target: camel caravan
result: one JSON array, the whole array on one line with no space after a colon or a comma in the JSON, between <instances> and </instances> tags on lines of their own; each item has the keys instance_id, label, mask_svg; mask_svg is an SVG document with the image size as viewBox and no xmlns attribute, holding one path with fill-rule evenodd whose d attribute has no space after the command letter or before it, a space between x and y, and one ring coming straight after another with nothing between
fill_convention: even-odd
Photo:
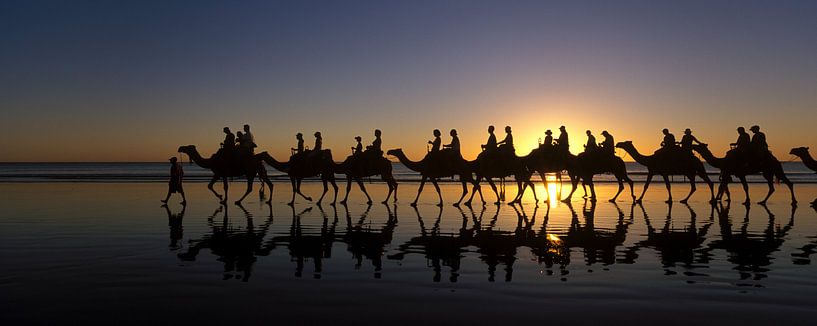
<instances>
[{"instance_id":1,"label":"camel caravan","mask_svg":"<svg viewBox=\"0 0 817 326\"><path fill-rule=\"evenodd\" d=\"M563 174L569 178L572 187L569 193L562 201L569 203L580 182L589 200L596 201L593 177L600 174L613 174L618 184L618 190L609 201L615 202L628 184L632 201L640 203L655 176L661 176L667 189L667 202L673 202L670 177L676 175L684 176L690 185L690 192L679 202L686 203L696 191L696 178L700 177L707 185L710 193L709 202L732 201L728 186L735 176L742 185L745 196L744 204L750 203L746 176L762 174L768 186L768 193L758 204L765 204L774 191L775 178L790 189L791 205L796 205L792 181L787 178L778 159L769 151L765 136L758 126L751 127L752 137L742 127L738 128L739 138L722 157L717 157L687 129L679 143L668 129L663 130L664 137L660 148L651 154L641 154L631 141L615 142L612 135L606 131L601 132L605 140L598 144L590 130L586 131L587 139L582 153L575 155L569 151L568 133L564 126L559 128L560 134L555 140L550 130L546 131L544 141L527 155L519 156L515 152L511 127L505 127L505 138L498 142L492 125L488 129L489 138L475 160L465 160L461 154L457 130L450 130L451 143L442 145L440 130L433 130L434 139L428 142L428 153L418 161L411 160L400 148L388 150L385 154L396 159L410 170L420 174L421 180L417 193L411 205L415 207L427 181L434 185L438 198L438 207L444 203L438 182L444 178L457 178L462 186L462 193L453 206L472 205L475 195L479 195L482 205L486 204L481 187L483 179L489 184L496 198L494 205L504 201L504 190L498 190L495 181L513 177L517 187L517 194L508 204L520 203L526 189L530 188L537 203L538 199L532 179L534 173L539 175L546 191L548 187L546 174L556 174L559 183ZM314 148L305 147L302 133L296 135L297 143L287 161L278 161L267 152L255 153L256 145L249 126L245 124L244 131L234 135L229 128L224 127L225 139L218 151L209 158L204 158L193 145L179 147L178 152L187 154L192 162L214 173L207 187L222 203L226 203L230 177L246 177L246 191L235 203L240 204L253 189L256 176L272 191L273 187L266 170L266 164L288 175L292 189L292 197L288 204L293 205L298 195L309 202L313 199L300 191L304 178L320 178L323 184L323 191L316 203L321 205L331 185L334 191L330 205L337 203L338 191L335 174L346 175L346 193L341 203L346 204L354 180L366 197L368 205L373 202L364 185L364 178L380 176L388 187L388 194L382 202L397 201L397 182L392 172L392 162L383 155L380 129L374 132L375 140L364 149L359 136L351 154L339 163L335 161L330 150L323 148L321 133L316 131ZM646 181L640 194L637 198L623 159L615 155L615 148L622 149L638 163L647 168ZM809 155L807 146L792 149L790 153L800 158L808 169L817 171L817 162ZM696 152L708 164L720 170L717 192ZM181 189L180 173L174 160L172 171L179 179L171 182ZM218 193L213 187L221 179L224 193ZM472 192L468 197L469 184Z\"/></svg>"}]
</instances>

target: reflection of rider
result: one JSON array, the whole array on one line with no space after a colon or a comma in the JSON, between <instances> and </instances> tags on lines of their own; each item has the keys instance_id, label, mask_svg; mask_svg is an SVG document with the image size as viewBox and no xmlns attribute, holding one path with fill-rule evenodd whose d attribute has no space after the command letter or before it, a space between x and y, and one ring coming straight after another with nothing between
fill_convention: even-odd
<instances>
[{"instance_id":1,"label":"reflection of rider","mask_svg":"<svg viewBox=\"0 0 817 326\"><path fill-rule=\"evenodd\" d=\"M438 129L434 129L433 133L434 137L435 137L433 141L427 141L429 142L427 143L432 145L430 152L435 153L439 151L441 146L441 138L440 140L441 133Z\"/></svg>"},{"instance_id":2,"label":"reflection of rider","mask_svg":"<svg viewBox=\"0 0 817 326\"><path fill-rule=\"evenodd\" d=\"M594 153L597 148L596 140L594 136L592 134L590 130L586 130L586 134L588 138L587 142L585 146L585 153Z\"/></svg>"},{"instance_id":3,"label":"reflection of rider","mask_svg":"<svg viewBox=\"0 0 817 326\"><path fill-rule=\"evenodd\" d=\"M301 133L297 133L296 135L296 139L298 140L297 144L297 148L292 148L291 150L296 152L298 154L302 153L304 150L304 143L303 134Z\"/></svg>"},{"instance_id":4,"label":"reflection of rider","mask_svg":"<svg viewBox=\"0 0 817 326\"><path fill-rule=\"evenodd\" d=\"M487 144L482 145L482 149L486 151L491 151L495 150L497 146L497 142L496 137L494 134L494 130L495 130L493 125L492 125L488 127L488 129L489 137L487 142L485 143Z\"/></svg>"},{"instance_id":5,"label":"reflection of rider","mask_svg":"<svg viewBox=\"0 0 817 326\"><path fill-rule=\"evenodd\" d=\"M605 130L601 133L604 137L604 141L600 144L601 148L605 153L614 154L615 148L614 143L615 145L614 139L612 135L608 133L609 132Z\"/></svg>"},{"instance_id":6,"label":"reflection of rider","mask_svg":"<svg viewBox=\"0 0 817 326\"><path fill-rule=\"evenodd\" d=\"M692 146L693 142L698 144L702 144L696 137L692 135L691 129L687 128L685 130L680 143L681 148L687 151L692 151Z\"/></svg>"},{"instance_id":7,"label":"reflection of rider","mask_svg":"<svg viewBox=\"0 0 817 326\"><path fill-rule=\"evenodd\" d=\"M506 134L505 138L501 141L496 144L500 145L499 150L502 151L507 151L511 153L515 152L513 144L513 140L512 131L510 126L506 126L505 129Z\"/></svg>"},{"instance_id":8,"label":"reflection of rider","mask_svg":"<svg viewBox=\"0 0 817 326\"><path fill-rule=\"evenodd\" d=\"M458 138L456 129L452 129L450 132L450 136L452 137L452 140L450 144L443 145L444 148L449 149L454 152L457 156L461 156L460 147L460 142Z\"/></svg>"}]
</instances>

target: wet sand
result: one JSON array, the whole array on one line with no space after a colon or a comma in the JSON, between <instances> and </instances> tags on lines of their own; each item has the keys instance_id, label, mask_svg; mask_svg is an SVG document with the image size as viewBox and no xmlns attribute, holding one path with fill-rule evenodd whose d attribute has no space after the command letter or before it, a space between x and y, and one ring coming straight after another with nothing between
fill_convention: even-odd
<instances>
[{"instance_id":1,"label":"wet sand","mask_svg":"<svg viewBox=\"0 0 817 326\"><path fill-rule=\"evenodd\" d=\"M166 185L143 183L48 183L28 184L0 183L0 203L4 209L0 222L0 301L4 308L1 323L162 323L311 324L329 322L371 324L536 322L706 324L812 324L816 314L817 276L817 212L807 204L817 196L817 185L796 185L800 206L792 211L786 189L779 189L767 206L742 206L743 192L733 186L735 202L727 209L708 205L708 191L701 185L688 205L663 203L667 193L661 183L652 186L642 206L630 204L626 189L617 205L606 202L615 188L610 183L598 186L600 201L594 205L580 198L581 189L570 206L556 201L536 207L529 192L521 206L493 205L456 208L450 205L459 195L459 184L442 185L446 206L438 209L433 187L427 186L416 210L408 205L416 193L417 183L400 184L398 204L378 204L385 196L384 184L366 184L376 203L369 208L355 186L348 205L318 207L299 198L294 208L285 205L291 194L288 184L276 183L272 206L264 205L256 192L241 207L231 204L222 207L201 183L187 185L189 203L184 211L174 196L167 210L159 205ZM761 200L765 185L751 185L753 201ZM304 184L304 192L318 198L320 184ZM675 200L683 198L689 187L673 184ZM243 192L243 184L233 183L231 201ZM490 204L495 199L487 186L483 189ZM508 199L516 192L508 185Z\"/></svg>"}]
</instances>

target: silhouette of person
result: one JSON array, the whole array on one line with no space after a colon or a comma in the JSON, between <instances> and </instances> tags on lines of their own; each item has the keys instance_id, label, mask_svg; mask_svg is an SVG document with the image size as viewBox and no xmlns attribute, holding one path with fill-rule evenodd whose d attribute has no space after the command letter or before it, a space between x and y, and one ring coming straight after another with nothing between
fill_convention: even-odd
<instances>
[{"instance_id":1,"label":"silhouette of person","mask_svg":"<svg viewBox=\"0 0 817 326\"><path fill-rule=\"evenodd\" d=\"M751 132L752 130L753 135L751 138L750 144L756 153L763 153L768 152L768 145L766 139L765 133L761 132L759 126L755 125L749 128Z\"/></svg>"},{"instance_id":2,"label":"silhouette of person","mask_svg":"<svg viewBox=\"0 0 817 326\"><path fill-rule=\"evenodd\" d=\"M371 153L374 155L381 156L382 154L382 142L381 137L382 133L379 129L375 129L374 133L375 139L372 143L373 144L366 146L366 151Z\"/></svg>"},{"instance_id":3,"label":"silhouette of person","mask_svg":"<svg viewBox=\"0 0 817 326\"><path fill-rule=\"evenodd\" d=\"M303 134L299 132L299 133L296 134L297 143L297 147L295 148L291 148L292 151L295 151L296 155L297 154L303 153L304 149L304 143Z\"/></svg>"},{"instance_id":4,"label":"silhouette of person","mask_svg":"<svg viewBox=\"0 0 817 326\"><path fill-rule=\"evenodd\" d=\"M696 137L692 135L692 130L688 128L684 130L684 134L682 137L680 144L681 148L687 151L692 151L692 146L693 142L699 144L703 144Z\"/></svg>"},{"instance_id":5,"label":"silhouette of person","mask_svg":"<svg viewBox=\"0 0 817 326\"><path fill-rule=\"evenodd\" d=\"M505 129L506 134L505 138L497 143L497 144L501 146L499 147L500 151L506 151L510 153L515 153L513 141L512 130L510 126L506 126Z\"/></svg>"},{"instance_id":6,"label":"silhouette of person","mask_svg":"<svg viewBox=\"0 0 817 326\"><path fill-rule=\"evenodd\" d=\"M481 146L483 150L488 151L492 151L496 150L497 146L497 141L494 132L495 129L493 125L490 125L488 128L489 137L486 143Z\"/></svg>"},{"instance_id":7,"label":"silhouette of person","mask_svg":"<svg viewBox=\"0 0 817 326\"><path fill-rule=\"evenodd\" d=\"M565 154L569 152L569 145L568 134L566 130L565 126L560 126L559 131L560 129L560 134L557 140L557 142L558 148L561 153Z\"/></svg>"},{"instance_id":8,"label":"silhouette of person","mask_svg":"<svg viewBox=\"0 0 817 326\"><path fill-rule=\"evenodd\" d=\"M739 135L737 141L734 143L732 143L729 145L734 146L735 150L739 151L743 151L747 149L749 147L751 140L750 142L750 137L743 127L739 127L738 126L737 131Z\"/></svg>"},{"instance_id":9,"label":"silhouette of person","mask_svg":"<svg viewBox=\"0 0 817 326\"><path fill-rule=\"evenodd\" d=\"M434 137L435 137L433 141L427 141L429 142L427 143L432 145L430 152L435 153L439 151L441 146L441 133L438 129L434 129L433 132Z\"/></svg>"},{"instance_id":10,"label":"silhouette of person","mask_svg":"<svg viewBox=\"0 0 817 326\"><path fill-rule=\"evenodd\" d=\"M460 147L460 142L458 138L456 129L452 129L450 132L450 136L452 137L452 140L450 144L447 144L443 145L444 148L452 150L457 156L461 156Z\"/></svg>"},{"instance_id":11,"label":"silhouette of person","mask_svg":"<svg viewBox=\"0 0 817 326\"><path fill-rule=\"evenodd\" d=\"M353 153L354 156L361 154L363 150L363 147L361 142L362 140L361 136L356 136L355 139L357 143L356 146L352 147Z\"/></svg>"},{"instance_id":12,"label":"silhouette of person","mask_svg":"<svg viewBox=\"0 0 817 326\"><path fill-rule=\"evenodd\" d=\"M244 149L245 146L244 141L244 136L242 132L241 131L237 131L239 132L236 132L236 143L238 148L243 149Z\"/></svg>"},{"instance_id":13,"label":"silhouette of person","mask_svg":"<svg viewBox=\"0 0 817 326\"><path fill-rule=\"evenodd\" d=\"M675 136L671 133L669 131L666 127L662 131L662 132L664 136L663 140L660 145L664 149L670 149L676 145L676 140Z\"/></svg>"},{"instance_id":14,"label":"silhouette of person","mask_svg":"<svg viewBox=\"0 0 817 326\"><path fill-rule=\"evenodd\" d=\"M588 153L592 153L596 151L597 147L596 140L594 136L592 134L590 130L585 131L588 138L585 147L585 152Z\"/></svg>"},{"instance_id":15,"label":"silhouette of person","mask_svg":"<svg viewBox=\"0 0 817 326\"><path fill-rule=\"evenodd\" d=\"M545 137L544 142L542 145L549 148L553 146L553 142L552 131L549 129L545 131Z\"/></svg>"},{"instance_id":16,"label":"silhouette of person","mask_svg":"<svg viewBox=\"0 0 817 326\"><path fill-rule=\"evenodd\" d=\"M247 148L250 153L254 152L254 148L257 147L257 146L254 140L254 136L250 131L250 127L247 123L243 126L244 134L242 144L243 145Z\"/></svg>"},{"instance_id":17,"label":"silhouette of person","mask_svg":"<svg viewBox=\"0 0 817 326\"><path fill-rule=\"evenodd\" d=\"M181 203L182 205L186 205L186 200L182 185L183 177L184 172L183 171L182 165L178 163L176 157L171 157L169 160L171 164L170 171L170 179L168 184L169 188L165 199L160 201L166 205L172 193L177 193L181 194L183 200Z\"/></svg>"},{"instance_id":18,"label":"silhouette of person","mask_svg":"<svg viewBox=\"0 0 817 326\"><path fill-rule=\"evenodd\" d=\"M225 138L222 144L221 144L223 149L227 150L228 152L234 149L235 147L236 136L230 131L229 127L225 127L224 126L223 131L225 134Z\"/></svg>"},{"instance_id":19,"label":"silhouette of person","mask_svg":"<svg viewBox=\"0 0 817 326\"><path fill-rule=\"evenodd\" d=\"M317 152L318 151L322 150L322 136L320 132L315 132L314 134L315 140L315 144L312 150Z\"/></svg>"},{"instance_id":20,"label":"silhouette of person","mask_svg":"<svg viewBox=\"0 0 817 326\"><path fill-rule=\"evenodd\" d=\"M614 138L609 132L605 130L600 133L604 136L604 140L603 141L600 145L601 145L601 149L606 153L613 154L614 156L615 146Z\"/></svg>"}]
</instances>

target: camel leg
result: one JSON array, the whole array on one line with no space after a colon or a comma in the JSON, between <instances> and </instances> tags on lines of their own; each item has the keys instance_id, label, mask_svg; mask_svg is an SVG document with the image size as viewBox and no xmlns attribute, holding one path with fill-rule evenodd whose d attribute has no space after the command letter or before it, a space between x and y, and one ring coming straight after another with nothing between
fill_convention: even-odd
<instances>
[{"instance_id":1,"label":"camel leg","mask_svg":"<svg viewBox=\"0 0 817 326\"><path fill-rule=\"evenodd\" d=\"M220 201L223 199L221 194L217 193L214 189L214 185L217 181L219 179L217 176L213 176L209 183L207 187L219 200Z\"/></svg>"},{"instance_id":2,"label":"camel leg","mask_svg":"<svg viewBox=\"0 0 817 326\"><path fill-rule=\"evenodd\" d=\"M614 197L609 200L609 202L615 202L617 198L623 190L625 188L624 187L621 174L615 174L617 181L619 187L617 192L614 196Z\"/></svg>"},{"instance_id":3,"label":"camel leg","mask_svg":"<svg viewBox=\"0 0 817 326\"><path fill-rule=\"evenodd\" d=\"M689 199L696 190L695 177L697 177L693 174L686 176L689 178L690 186L691 186L690 191L686 197L680 201L680 203L685 204L687 203Z\"/></svg>"},{"instance_id":4,"label":"camel leg","mask_svg":"<svg viewBox=\"0 0 817 326\"><path fill-rule=\"evenodd\" d=\"M631 195L633 203L635 201L636 197L634 190L634 183L632 179L626 174L623 175L625 182L627 182L631 191Z\"/></svg>"},{"instance_id":5,"label":"camel leg","mask_svg":"<svg viewBox=\"0 0 817 326\"><path fill-rule=\"evenodd\" d=\"M793 184L787 177L781 169L775 172L776 176L779 180L785 184L786 184L790 191L791 199L791 204L796 207L797 201L795 197L793 188Z\"/></svg>"},{"instance_id":6,"label":"camel leg","mask_svg":"<svg viewBox=\"0 0 817 326\"><path fill-rule=\"evenodd\" d=\"M523 188L523 182L518 180L516 181L517 185L517 194L513 200L508 203L510 205L517 203L521 201L521 198L524 194L524 192L527 187L527 182Z\"/></svg>"},{"instance_id":7,"label":"camel leg","mask_svg":"<svg viewBox=\"0 0 817 326\"><path fill-rule=\"evenodd\" d=\"M268 186L270 194L269 199L267 202L267 204L271 204L272 202L274 192L273 189L273 185L271 181L267 175L265 174L261 176L262 180L262 187L265 183Z\"/></svg>"},{"instance_id":8,"label":"camel leg","mask_svg":"<svg viewBox=\"0 0 817 326\"><path fill-rule=\"evenodd\" d=\"M540 177L544 188L546 192L546 196L544 201L547 202L550 197L547 181L546 174L542 172L539 172Z\"/></svg>"},{"instance_id":9,"label":"camel leg","mask_svg":"<svg viewBox=\"0 0 817 326\"><path fill-rule=\"evenodd\" d=\"M767 194L763 200L759 202L758 203L758 204L763 205L765 205L768 199L775 191L773 183L773 175L769 173L763 173L763 175L767 182L768 188L769 188Z\"/></svg>"},{"instance_id":10,"label":"camel leg","mask_svg":"<svg viewBox=\"0 0 817 326\"><path fill-rule=\"evenodd\" d=\"M332 185L333 189L333 199L332 203L329 204L333 206L335 205L337 201L338 191L338 187L335 180L334 175L330 174L329 178L328 179L329 183Z\"/></svg>"},{"instance_id":11,"label":"camel leg","mask_svg":"<svg viewBox=\"0 0 817 326\"><path fill-rule=\"evenodd\" d=\"M650 184L653 177L653 175L652 173L648 173L642 193L638 199L636 201L637 203L641 203L646 192Z\"/></svg>"},{"instance_id":12,"label":"camel leg","mask_svg":"<svg viewBox=\"0 0 817 326\"><path fill-rule=\"evenodd\" d=\"M411 206L415 207L417 206L417 202L422 191L424 187L425 181L426 183L427 178L426 176L422 176L421 182L415 199L411 204Z\"/></svg>"},{"instance_id":13,"label":"camel leg","mask_svg":"<svg viewBox=\"0 0 817 326\"><path fill-rule=\"evenodd\" d=\"M486 180L489 184L494 192L497 199L495 203L493 204L498 205L500 204L500 195L498 191L497 193L497 188L492 179L488 177L486 177Z\"/></svg>"},{"instance_id":14,"label":"camel leg","mask_svg":"<svg viewBox=\"0 0 817 326\"><path fill-rule=\"evenodd\" d=\"M298 192L296 180L294 177L290 177L291 184L292 188L292 196L291 200L288 204L289 206L293 206L295 201L295 197Z\"/></svg>"},{"instance_id":15,"label":"camel leg","mask_svg":"<svg viewBox=\"0 0 817 326\"><path fill-rule=\"evenodd\" d=\"M431 181L438 195L439 199L438 207L442 207L443 205L443 200L441 195L441 191L436 178L431 178Z\"/></svg>"},{"instance_id":16,"label":"camel leg","mask_svg":"<svg viewBox=\"0 0 817 326\"><path fill-rule=\"evenodd\" d=\"M317 205L320 206L325 195L328 191L328 180L322 176L321 180L322 182L323 190L321 194L321 195L316 202Z\"/></svg>"},{"instance_id":17,"label":"camel leg","mask_svg":"<svg viewBox=\"0 0 817 326\"><path fill-rule=\"evenodd\" d=\"M587 181L586 184L589 185L590 191L590 198L591 202L595 202L597 200L595 190L593 179L593 175L591 175L586 178Z\"/></svg>"},{"instance_id":18,"label":"camel leg","mask_svg":"<svg viewBox=\"0 0 817 326\"><path fill-rule=\"evenodd\" d=\"M235 202L236 205L240 205L244 198L251 193L253 186L254 180L254 176L248 176L247 179L247 186L246 190L244 194L240 199Z\"/></svg>"},{"instance_id":19,"label":"camel leg","mask_svg":"<svg viewBox=\"0 0 817 326\"><path fill-rule=\"evenodd\" d=\"M222 177L223 186L224 192L224 197L222 201L221 202L222 204L226 204L227 202L228 194L228 190L229 182L227 177Z\"/></svg>"},{"instance_id":20,"label":"camel leg","mask_svg":"<svg viewBox=\"0 0 817 326\"><path fill-rule=\"evenodd\" d=\"M346 193L343 200L341 200L340 204L346 204L347 202L351 187L352 179L352 177L347 175L347 182L346 189Z\"/></svg>"},{"instance_id":21,"label":"camel leg","mask_svg":"<svg viewBox=\"0 0 817 326\"><path fill-rule=\"evenodd\" d=\"M372 203L372 201L369 195L366 190L362 180L359 178L357 178L356 181L358 185L361 190L365 195L367 198L367 204L371 205ZM348 196L348 192L347 190L347 194Z\"/></svg>"},{"instance_id":22,"label":"camel leg","mask_svg":"<svg viewBox=\"0 0 817 326\"><path fill-rule=\"evenodd\" d=\"M312 198L305 195L300 191L301 187L302 179L298 179L296 178L295 183L296 185L295 190L296 188L296 193L301 196L306 200L311 202L312 200ZM293 197L293 201L294 203L294 199Z\"/></svg>"},{"instance_id":23,"label":"camel leg","mask_svg":"<svg viewBox=\"0 0 817 326\"><path fill-rule=\"evenodd\" d=\"M537 203L537 207L538 205L538 198L535 189L535 185L528 179L529 180L525 181L526 185L528 185L532 190L532 191L534 198L534 202ZM521 203L522 196L520 194L520 198L519 199ZM524 193L524 190L523 191Z\"/></svg>"},{"instance_id":24,"label":"camel leg","mask_svg":"<svg viewBox=\"0 0 817 326\"><path fill-rule=\"evenodd\" d=\"M664 202L669 203L673 202L672 201L671 185L669 180L669 176L667 175L662 175L668 194L668 199Z\"/></svg>"},{"instance_id":25,"label":"camel leg","mask_svg":"<svg viewBox=\"0 0 817 326\"><path fill-rule=\"evenodd\" d=\"M744 205L750 205L751 203L750 199L748 182L746 181L746 177L745 175L741 175L737 177L739 178L739 179L745 194L745 198Z\"/></svg>"},{"instance_id":26,"label":"camel leg","mask_svg":"<svg viewBox=\"0 0 817 326\"><path fill-rule=\"evenodd\" d=\"M395 204L398 200L397 193L398 195L398 184L394 178L392 176L392 180L394 192L393 202L395 202Z\"/></svg>"},{"instance_id":27,"label":"camel leg","mask_svg":"<svg viewBox=\"0 0 817 326\"><path fill-rule=\"evenodd\" d=\"M382 175L382 180L387 184L388 188L388 192L387 196L384 201L380 202L383 204L387 204L389 199L391 196L394 189L394 187L393 180L385 175Z\"/></svg>"},{"instance_id":28,"label":"camel leg","mask_svg":"<svg viewBox=\"0 0 817 326\"><path fill-rule=\"evenodd\" d=\"M467 184L465 181L461 180L462 188L462 194L458 201L452 205L455 207L459 207L460 204L464 198L467 194Z\"/></svg>"},{"instance_id":29,"label":"camel leg","mask_svg":"<svg viewBox=\"0 0 817 326\"><path fill-rule=\"evenodd\" d=\"M575 177L571 177L571 190L567 197L561 200L561 201L566 203L571 201L573 195L577 189L579 178L574 176Z\"/></svg>"}]
</instances>

